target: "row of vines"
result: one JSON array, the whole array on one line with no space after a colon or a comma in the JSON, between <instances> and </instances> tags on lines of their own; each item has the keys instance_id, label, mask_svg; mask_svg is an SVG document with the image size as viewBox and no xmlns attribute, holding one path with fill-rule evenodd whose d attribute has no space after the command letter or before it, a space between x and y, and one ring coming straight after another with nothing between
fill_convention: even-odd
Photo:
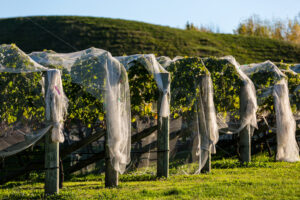
<instances>
[{"instance_id":1,"label":"row of vines","mask_svg":"<svg viewBox=\"0 0 300 200\"><path fill-rule=\"evenodd\" d=\"M230 62L212 57L200 61L198 58L188 58L180 59L166 69L171 72L172 81L171 113L175 118L191 108L195 100L195 81L206 73L211 73L214 88L214 101L217 112L223 114L225 118L229 112L234 119L239 120L239 97L242 82L234 68ZM43 107L41 88L41 78L42 76L40 72L28 74L24 73L18 74L11 74L6 72L0 74L1 106L0 110L1 114L1 123L13 124L20 118L41 121L45 111ZM67 127L71 122L78 123L79 120L86 127L91 128L94 126L104 126L104 122L103 98L97 98L86 90L82 85L72 83L70 74L66 72L60 65L46 67L62 69L64 90L69 100L68 117L65 123ZM142 117L146 115L157 118L155 110L158 97L158 89L153 77L141 64L138 63L129 69L128 74L130 89L131 100L132 122L135 122L135 116ZM292 109L294 113L300 110L300 98L299 91L295 90L300 84L300 75L289 70L290 65L279 63L278 66L284 73L287 77ZM276 84L281 77L277 77L271 73L254 73L249 77L254 83L257 89L257 97L264 93L264 89ZM13 69L19 65L30 65L30 62L24 57L16 56L18 53L16 46L11 46L10 51L0 52L3 58L7 60L3 62ZM93 81L97 75L91 67L94 63L88 63L82 62L78 67L83 76L92 78L88 79ZM274 104L272 96L267 96L266 99L259 100L259 113L266 111L274 112ZM76 73L76 67L75 69L69 73ZM14 98L14 102L9 100Z\"/></svg>"},{"instance_id":2,"label":"row of vines","mask_svg":"<svg viewBox=\"0 0 300 200\"><path fill-rule=\"evenodd\" d=\"M195 108L196 98L201 91L196 87L203 76L210 76L213 84L214 105L217 113L224 121L238 123L240 116L240 98L241 88L244 83L233 64L227 60L214 57L204 58L183 58L176 61L165 67L167 71L171 73L171 98L170 107L171 119L181 118L188 118L192 116ZM73 126L76 125L81 133L83 127L91 133L99 129L103 130L106 129L104 96L100 91L99 85L105 85L104 80L95 66L97 66L96 60L92 59L84 59L76 61L70 72L64 68L59 60L53 65L49 65L44 67L59 69L62 71L63 88L65 93L69 100L68 104L68 114L64 124L66 132L70 132ZM24 73L13 74L6 72L0 72L0 109L1 125L0 136L5 134L5 130L9 127L17 126L18 122L30 124L32 130L40 129L37 125L44 121L45 117L45 109L42 72ZM135 62L127 72L130 90L131 113L132 117L131 120L133 129L137 127L137 123L142 120L148 120L155 121L157 118L157 103L159 96L158 88L153 75L149 73L141 63ZM288 87L290 94L290 99L292 110L295 115L300 112L300 75L290 70L291 65L281 63L276 64L286 77L279 77L275 74L262 72L250 74L249 77L255 85L259 108L257 113L258 119L263 116L272 123L274 123L274 101L272 95L264 95L267 89L274 86L281 78L286 78L288 82ZM23 56L15 45L10 45L0 49L0 61L7 67L12 69L21 68L32 68L31 63L27 56ZM78 78L78 81L87 81L87 83L78 84L70 77L86 77L83 79ZM45 53L55 54L55 52L49 51L45 51ZM121 81L125 81L126 77L121 77ZM101 84L96 82L100 80Z\"/></svg>"}]
</instances>

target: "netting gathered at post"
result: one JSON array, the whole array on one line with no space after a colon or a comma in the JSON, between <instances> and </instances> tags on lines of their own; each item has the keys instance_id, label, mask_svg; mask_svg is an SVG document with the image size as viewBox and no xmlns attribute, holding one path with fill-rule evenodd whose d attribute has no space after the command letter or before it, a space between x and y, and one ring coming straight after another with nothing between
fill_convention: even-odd
<instances>
[{"instance_id":1,"label":"netting gathered at post","mask_svg":"<svg viewBox=\"0 0 300 200\"><path fill-rule=\"evenodd\" d=\"M172 60L167 57L160 57L158 59L162 64L171 74L172 79L171 84L171 122L175 122L177 126L171 128L172 132L178 132L177 137L171 144L171 159L173 163L179 163L183 164L190 163L196 163L198 165L183 169L184 174L190 173L197 174L201 172L201 170L208 161L210 153L216 153L216 149L215 146L218 140L219 136L213 97L213 86L209 71L206 68L200 58L187 58L177 57Z\"/></svg>"},{"instance_id":2,"label":"netting gathered at post","mask_svg":"<svg viewBox=\"0 0 300 200\"><path fill-rule=\"evenodd\" d=\"M47 79L49 82L47 83L48 87L46 93L46 119L54 123L53 125L51 138L53 142L57 142L62 143L64 142L63 125L65 115L67 114L67 110L68 100L64 93L62 84L61 75L60 71L55 69L51 69L47 71Z\"/></svg>"},{"instance_id":3,"label":"netting gathered at post","mask_svg":"<svg viewBox=\"0 0 300 200\"><path fill-rule=\"evenodd\" d=\"M61 82L60 72L57 70L52 70L53 73L47 73L49 69L35 62L17 47L13 45L0 45L0 89L1 97L0 102L1 106L0 111L1 120L0 141L0 156L3 157L11 156L24 150L31 146L41 139L52 127L52 141L63 142L64 138L62 133L64 118L67 108L67 98L65 97ZM46 74L53 74L49 81L48 87L45 89L45 80L43 76ZM48 123L46 119L52 118L55 123ZM45 90L50 92L45 97ZM49 109L51 109L52 116L47 116L50 114Z\"/></svg>"},{"instance_id":4,"label":"netting gathered at post","mask_svg":"<svg viewBox=\"0 0 300 200\"><path fill-rule=\"evenodd\" d=\"M286 75L273 63L268 61L262 63L246 65L242 66L242 70L248 75L257 87L258 101L259 106L258 114L265 118L267 116L275 112L276 116L276 126L275 130L277 135L277 151L276 160L292 162L299 161L299 149L295 138L296 126L295 120L293 114L290 103L288 86L287 79Z\"/></svg>"},{"instance_id":5,"label":"netting gathered at post","mask_svg":"<svg viewBox=\"0 0 300 200\"><path fill-rule=\"evenodd\" d=\"M276 65L287 78L290 102L293 114L294 114L294 116L297 120L300 119L300 70L298 70L296 69L298 68L300 69L300 65L289 64L283 63L275 63Z\"/></svg>"},{"instance_id":6,"label":"netting gathered at post","mask_svg":"<svg viewBox=\"0 0 300 200\"><path fill-rule=\"evenodd\" d=\"M253 83L247 76L240 68L240 66L235 59L231 56L227 56L220 58L205 58L204 63L207 68L210 72L212 77L214 88L214 98L218 115L218 123L221 129L220 131L229 134L238 133L244 128L248 125L257 129L256 112L258 108L256 98L256 93L255 88ZM242 100L245 105L246 111L242 112L240 110L240 104Z\"/></svg>"}]
</instances>

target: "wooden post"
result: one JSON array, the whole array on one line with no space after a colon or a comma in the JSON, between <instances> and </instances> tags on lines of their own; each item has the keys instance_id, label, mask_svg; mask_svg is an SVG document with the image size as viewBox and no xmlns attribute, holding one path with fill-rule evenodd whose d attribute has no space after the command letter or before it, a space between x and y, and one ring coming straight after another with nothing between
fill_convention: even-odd
<instances>
[{"instance_id":1,"label":"wooden post","mask_svg":"<svg viewBox=\"0 0 300 200\"><path fill-rule=\"evenodd\" d=\"M52 142L51 136L52 132L51 128L48 133L45 136L45 168L46 172L45 181L45 194L47 195L58 194L59 192L59 143L57 142ZM48 71L45 75L45 88L46 92L50 91L47 91L49 82L47 81L52 81L48 79L48 73L52 73L54 72ZM50 119L46 119L50 124L52 121L52 113L50 113ZM51 108L50 111L48 112L51 112Z\"/></svg>"},{"instance_id":2,"label":"wooden post","mask_svg":"<svg viewBox=\"0 0 300 200\"><path fill-rule=\"evenodd\" d=\"M208 153L208 157L206 162L202 169L203 172L210 173L211 171L211 151L210 150L206 153Z\"/></svg>"},{"instance_id":3,"label":"wooden post","mask_svg":"<svg viewBox=\"0 0 300 200\"><path fill-rule=\"evenodd\" d=\"M109 135L108 131L106 131L105 140L105 187L109 188L113 187L117 187L118 185L118 173L113 167L110 158L108 142L107 143L108 133Z\"/></svg>"},{"instance_id":4,"label":"wooden post","mask_svg":"<svg viewBox=\"0 0 300 200\"><path fill-rule=\"evenodd\" d=\"M63 163L61 158L60 157L60 161L59 166L60 164L59 172L60 176L59 177L59 187L60 189L63 188L64 174Z\"/></svg>"},{"instance_id":5,"label":"wooden post","mask_svg":"<svg viewBox=\"0 0 300 200\"><path fill-rule=\"evenodd\" d=\"M0 169L0 185L4 184L5 182L6 177L8 173L7 172L7 168L5 166L5 158L0 157L0 166L1 164Z\"/></svg>"},{"instance_id":6,"label":"wooden post","mask_svg":"<svg viewBox=\"0 0 300 200\"><path fill-rule=\"evenodd\" d=\"M248 125L239 133L239 144L240 160L242 163L245 162L250 162L251 160L251 127L252 126ZM240 100L240 117L242 117L245 113L247 109L247 103L245 100L245 93L247 92L245 86L243 86L241 87Z\"/></svg>"},{"instance_id":7,"label":"wooden post","mask_svg":"<svg viewBox=\"0 0 300 200\"><path fill-rule=\"evenodd\" d=\"M168 177L169 173L169 116L167 117L162 117L159 115L163 94L162 90L159 93L158 107L157 112L158 110L158 121L157 142L157 177ZM170 77L169 73L161 73L163 88L166 88L167 86L170 82ZM168 102L169 100L169 95L168 97Z\"/></svg>"},{"instance_id":8,"label":"wooden post","mask_svg":"<svg viewBox=\"0 0 300 200\"><path fill-rule=\"evenodd\" d=\"M250 128L251 129L250 125L247 125L240 133L239 137L239 141L240 155L241 162L250 162L251 160L251 140L250 136L251 132Z\"/></svg>"}]
</instances>

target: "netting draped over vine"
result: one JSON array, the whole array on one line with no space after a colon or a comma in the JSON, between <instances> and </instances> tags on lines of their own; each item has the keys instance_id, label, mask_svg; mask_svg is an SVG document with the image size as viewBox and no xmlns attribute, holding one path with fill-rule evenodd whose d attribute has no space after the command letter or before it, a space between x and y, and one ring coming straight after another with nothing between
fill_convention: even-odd
<instances>
[{"instance_id":1,"label":"netting draped over vine","mask_svg":"<svg viewBox=\"0 0 300 200\"><path fill-rule=\"evenodd\" d=\"M30 54L31 58L44 66L51 67L63 68L63 72L70 75L72 83L78 84L84 88L84 90L92 95L103 103L106 120L106 125L108 133L107 143L109 148L110 157L112 165L117 172L124 173L126 166L130 161L131 135L130 97L127 74L124 66L107 51L95 48L90 48L85 50L77 52L69 53L41 52L35 52Z\"/></svg>"},{"instance_id":2,"label":"netting draped over vine","mask_svg":"<svg viewBox=\"0 0 300 200\"><path fill-rule=\"evenodd\" d=\"M277 147L277 152L276 159L278 160L292 162L299 161L299 149L295 137L296 125L291 108L290 104L288 87L287 78L274 63L268 61L261 63L242 66L242 70L252 79L258 89L257 88L258 95L259 105L265 104L272 95L274 99L276 118ZM263 110L258 111L261 113L266 112ZM272 107L272 105L268 105L268 107Z\"/></svg>"},{"instance_id":3,"label":"netting draped over vine","mask_svg":"<svg viewBox=\"0 0 300 200\"><path fill-rule=\"evenodd\" d=\"M257 128L256 112L258 107L257 108L256 92L253 83L241 69L239 64L234 57L230 56L219 58L207 58L203 59L205 65L210 72L214 82L215 92L214 90L215 98L215 102L218 101L219 105L217 106L218 116L218 123L220 126L220 131L223 132L222 129L227 130L224 132L228 134L238 133L244 128L248 125ZM240 110L240 105L242 102L245 107L245 111ZM238 120L238 123L234 121Z\"/></svg>"},{"instance_id":4,"label":"netting draped over vine","mask_svg":"<svg viewBox=\"0 0 300 200\"><path fill-rule=\"evenodd\" d=\"M169 115L169 109L170 111L168 97L167 97L170 93L170 84L166 86L165 87L162 81L161 73L168 73L158 62L153 54L138 54L136 55L127 56L121 57L116 57L125 67L127 71L133 64L134 66L134 62L138 62L144 66L147 70L149 73L153 75L156 82L159 90L163 92L163 95L159 113L159 116L164 117L170 116Z\"/></svg>"},{"instance_id":5,"label":"netting draped over vine","mask_svg":"<svg viewBox=\"0 0 300 200\"><path fill-rule=\"evenodd\" d=\"M179 59L183 59L185 57L179 56L177 56L172 59L170 57L164 56L159 56L161 57L157 57L157 61L165 68L169 66L169 65L173 63Z\"/></svg>"},{"instance_id":6,"label":"netting draped over vine","mask_svg":"<svg viewBox=\"0 0 300 200\"><path fill-rule=\"evenodd\" d=\"M11 73L22 73L22 72L26 73L38 72L47 71L48 69L39 64L35 62L26 54L16 46L14 44L10 45L2 44L4 45L0 45L0 72Z\"/></svg>"},{"instance_id":7,"label":"netting draped over vine","mask_svg":"<svg viewBox=\"0 0 300 200\"><path fill-rule=\"evenodd\" d=\"M295 118L295 120L299 120L300 118L300 73L297 73L295 69L296 69L297 65L292 64L288 64L280 62L281 63L275 63L276 65L283 73L287 78L288 84L289 94L290 102L293 114ZM294 68L294 72L293 70Z\"/></svg>"},{"instance_id":8,"label":"netting draped over vine","mask_svg":"<svg viewBox=\"0 0 300 200\"><path fill-rule=\"evenodd\" d=\"M218 140L219 136L213 97L213 86L210 74L199 58L187 58L177 57L171 60L169 57L161 57L157 59L171 74L171 120L175 120L180 119L181 123L181 127L179 128L180 134L173 151L176 152L173 156L175 160L181 157L180 155L185 155L183 162L198 162L199 164L195 170L189 170L189 173L199 173L204 166L209 156L209 152L216 153L216 149L215 146ZM183 173L188 173L186 168ZM183 145L187 146L184 148L180 147Z\"/></svg>"},{"instance_id":9,"label":"netting draped over vine","mask_svg":"<svg viewBox=\"0 0 300 200\"><path fill-rule=\"evenodd\" d=\"M52 128L52 140L55 142L63 142L64 138L62 132L64 118L67 108L67 99L64 94L61 81L60 72L57 70L49 70L35 62L28 56L14 45L0 45L0 92L1 96L0 103L1 104L0 111L1 126L0 133L0 156L5 157L13 155L26 149L34 144L40 139ZM48 81L45 85L45 80L42 73L46 73L48 77ZM51 117L53 123L48 123ZM46 89L46 98L45 96Z\"/></svg>"}]
</instances>

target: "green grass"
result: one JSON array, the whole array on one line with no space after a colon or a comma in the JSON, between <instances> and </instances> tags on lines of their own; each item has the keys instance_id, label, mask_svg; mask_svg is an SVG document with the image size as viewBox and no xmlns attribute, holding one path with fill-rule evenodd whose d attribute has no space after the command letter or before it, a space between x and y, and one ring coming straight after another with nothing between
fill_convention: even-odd
<instances>
[{"instance_id":1,"label":"green grass","mask_svg":"<svg viewBox=\"0 0 300 200\"><path fill-rule=\"evenodd\" d=\"M300 199L300 163L273 162L267 157L261 156L253 159L255 160L249 165L240 165L238 161L234 159L226 159L214 161L212 164L213 168L212 173L208 174L194 175L172 175L167 179L156 179L154 175L147 174L141 175L133 175L135 174L123 175L120 178L120 187L113 189L108 189L104 188L103 175L74 176L64 183L64 186L59 195L51 196L47 199ZM0 187L0 199L43 199L43 182L29 181L10 182Z\"/></svg>"},{"instance_id":2,"label":"green grass","mask_svg":"<svg viewBox=\"0 0 300 200\"><path fill-rule=\"evenodd\" d=\"M58 52L68 52L85 49L92 46L110 51L114 56L126 54L147 53L154 53L158 55L165 55L173 57L177 55L188 56L216 56L233 55L239 62L243 63L258 62L268 60L279 62L282 60L288 63L295 63L300 62L300 47L287 42L279 41L266 38L243 36L228 34L220 34L206 33L195 31L190 31L162 26L154 25L140 22L117 19L87 17L65 16L54 16L50 17L31 17L0 19L0 43L15 43L23 50L28 53L45 49L51 49Z\"/></svg>"}]
</instances>

